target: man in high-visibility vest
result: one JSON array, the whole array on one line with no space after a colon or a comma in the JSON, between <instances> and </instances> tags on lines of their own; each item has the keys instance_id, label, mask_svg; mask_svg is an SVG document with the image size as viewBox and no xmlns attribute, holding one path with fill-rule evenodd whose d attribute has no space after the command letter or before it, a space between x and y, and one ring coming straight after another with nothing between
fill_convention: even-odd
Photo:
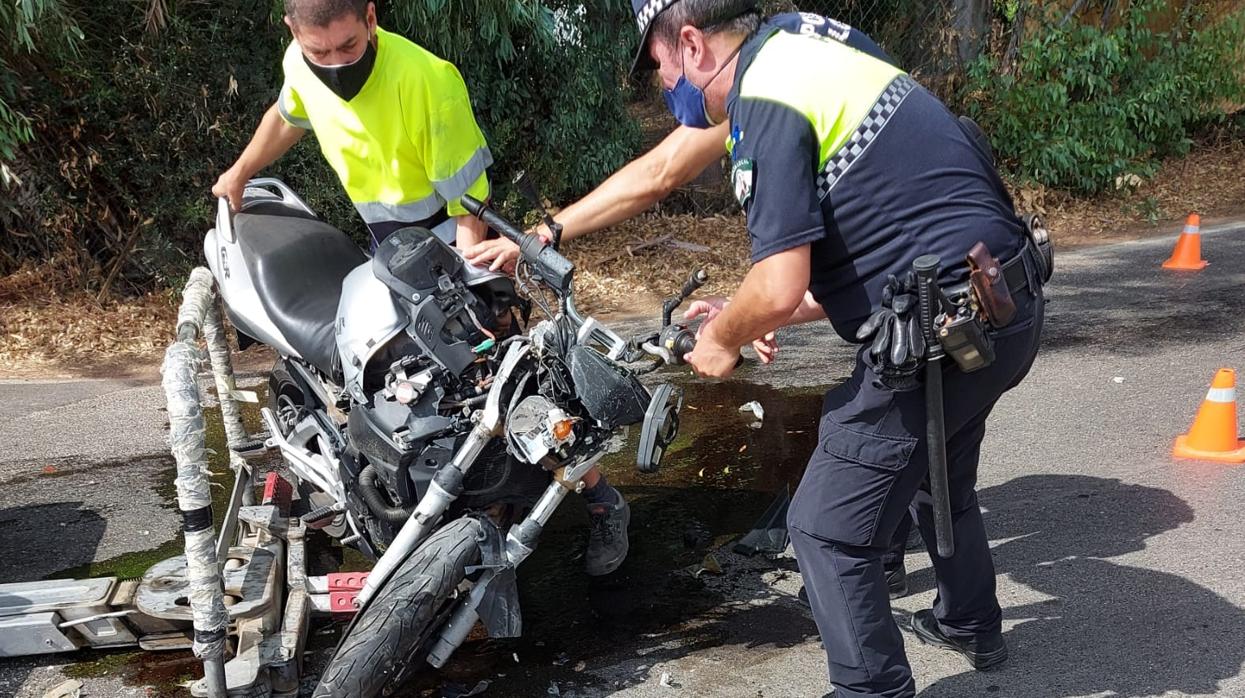
<instances>
[{"instance_id":1,"label":"man in high-visibility vest","mask_svg":"<svg viewBox=\"0 0 1245 698\"><path fill-rule=\"evenodd\" d=\"M367 0L285 0L286 21L294 38L283 59L285 81L276 104L267 110L253 138L235 164L219 178L211 191L238 208L246 182L290 149L309 130L315 134L321 150L368 227L375 245L397 229L413 226L427 227L448 243L464 248L484 240L487 226L464 210L459 199L466 193L481 201L489 199L490 189L486 171L493 159L474 117L465 84L457 68L409 40L378 27L375 4ZM619 567L628 553L629 506L595 467L583 479L591 526L584 564L590 575L606 575Z\"/></svg>"},{"instance_id":2,"label":"man in high-visibility vest","mask_svg":"<svg viewBox=\"0 0 1245 698\"><path fill-rule=\"evenodd\" d=\"M490 192L486 169L493 159L474 117L464 82L456 67L412 42L377 26L375 4L366 0L287 0L285 21L294 37L283 59L284 82L277 102L266 112L249 145L212 188L215 195L228 197L236 209L246 181L288 151L308 131L314 132L321 151L369 229L375 244L398 228L417 225L431 229L449 243L463 246L484 240L484 225L464 210L458 200L465 193L485 201Z\"/></svg>"}]
</instances>

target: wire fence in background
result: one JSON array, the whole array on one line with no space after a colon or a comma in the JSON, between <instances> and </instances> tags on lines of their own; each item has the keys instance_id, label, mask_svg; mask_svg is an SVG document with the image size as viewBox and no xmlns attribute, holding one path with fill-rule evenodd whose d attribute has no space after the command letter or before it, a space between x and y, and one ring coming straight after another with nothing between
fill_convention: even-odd
<instances>
[{"instance_id":1,"label":"wire fence in background","mask_svg":"<svg viewBox=\"0 0 1245 698\"><path fill-rule=\"evenodd\" d=\"M956 13L975 10L977 5L982 5L981 14L984 21L984 9L989 5L969 0L772 0L764 4L767 12L807 11L839 20L867 34L892 56L899 65L927 87L945 98L952 97L961 65L959 38L963 32L956 28Z\"/></svg>"}]
</instances>

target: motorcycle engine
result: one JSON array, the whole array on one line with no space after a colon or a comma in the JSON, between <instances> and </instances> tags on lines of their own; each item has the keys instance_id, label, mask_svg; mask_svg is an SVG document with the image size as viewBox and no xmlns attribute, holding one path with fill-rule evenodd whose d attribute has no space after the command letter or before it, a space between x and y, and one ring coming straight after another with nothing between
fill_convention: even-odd
<instances>
[{"instance_id":1,"label":"motorcycle engine","mask_svg":"<svg viewBox=\"0 0 1245 698\"><path fill-rule=\"evenodd\" d=\"M426 229L412 228L396 231L379 246L372 261L373 274L389 288L410 317L406 328L375 353L364 369L364 389L369 401L350 410L348 428L361 470L371 467L376 475L359 479L364 490L374 481L385 490L383 501L364 493L370 508L382 521L388 512L394 523L421 498L437 469L451 458L460 439L471 429L470 411L482 406L496 366L493 346L520 331L519 317L527 318L527 304L519 298L509 278L470 267L459 254ZM512 465L500 440L483 453L469 474L462 501L468 504L486 497L495 502L511 478Z\"/></svg>"}]
</instances>

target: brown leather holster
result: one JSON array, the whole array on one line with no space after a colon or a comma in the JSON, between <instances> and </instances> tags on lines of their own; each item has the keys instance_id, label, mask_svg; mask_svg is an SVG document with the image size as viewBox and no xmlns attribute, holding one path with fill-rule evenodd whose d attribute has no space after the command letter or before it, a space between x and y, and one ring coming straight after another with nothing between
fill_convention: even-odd
<instances>
[{"instance_id":1,"label":"brown leather holster","mask_svg":"<svg viewBox=\"0 0 1245 698\"><path fill-rule=\"evenodd\" d=\"M978 242L971 249L966 258L970 271L969 281L974 299L982 316L995 328L1001 328L1010 323L1016 312L1016 307L1009 290L999 260L992 255L984 243Z\"/></svg>"}]
</instances>

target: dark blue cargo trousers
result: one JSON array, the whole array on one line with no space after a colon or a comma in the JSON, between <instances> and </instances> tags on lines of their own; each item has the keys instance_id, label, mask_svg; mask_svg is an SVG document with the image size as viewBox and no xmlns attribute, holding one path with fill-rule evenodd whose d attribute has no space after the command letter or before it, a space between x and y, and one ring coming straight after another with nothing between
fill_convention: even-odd
<instances>
[{"instance_id":1,"label":"dark blue cargo trousers","mask_svg":"<svg viewBox=\"0 0 1245 698\"><path fill-rule=\"evenodd\" d=\"M1011 324L994 334L997 359L989 367L966 375L949 358L943 360L948 473L956 553L949 560L937 557L929 484L923 388L898 392L883 385L862 349L850 380L825 394L818 443L789 510L787 524L828 660L829 676L839 698L875 697L906 698L916 694L900 631L892 617L882 560L907 534L906 512L910 507L931 556L937 580L934 614L945 632L955 637L1000 630L1001 612L996 596L995 572L975 492L980 451L989 414L1001 395L1024 379L1034 361L1042 325L1044 301L1039 287L1015 293L1018 312Z\"/></svg>"}]
</instances>

